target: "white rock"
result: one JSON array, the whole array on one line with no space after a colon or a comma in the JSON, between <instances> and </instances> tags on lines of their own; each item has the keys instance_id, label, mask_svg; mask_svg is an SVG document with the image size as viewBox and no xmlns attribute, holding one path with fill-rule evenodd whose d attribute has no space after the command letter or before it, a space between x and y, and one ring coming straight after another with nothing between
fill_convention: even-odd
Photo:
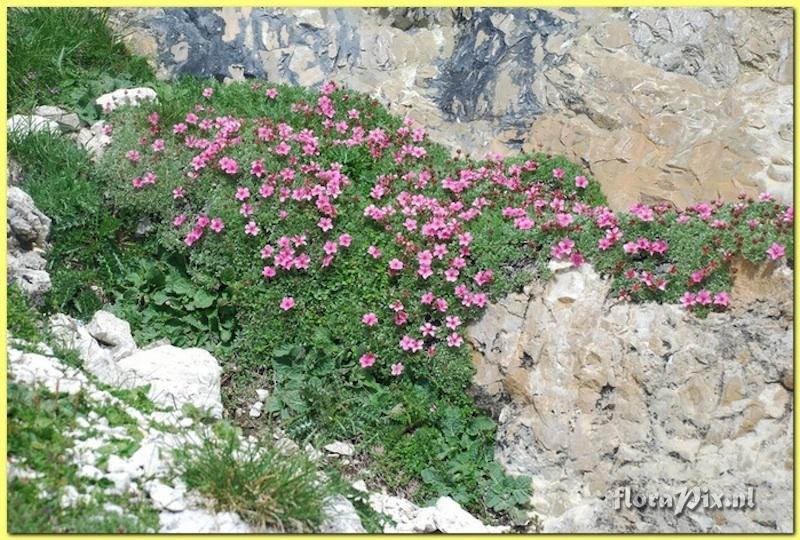
<instances>
[{"instance_id":1,"label":"white rock","mask_svg":"<svg viewBox=\"0 0 800 540\"><path fill-rule=\"evenodd\" d=\"M124 472L128 473L131 468L130 464L125 460L115 455L109 455L107 462L107 468L108 472L113 473L120 472Z\"/></svg>"},{"instance_id":2,"label":"white rock","mask_svg":"<svg viewBox=\"0 0 800 540\"><path fill-rule=\"evenodd\" d=\"M63 365L58 359L33 353L23 353L10 348L8 353L9 365L9 372L11 379L17 382L32 385L38 383L44 385L50 392L59 393L74 394L80 391L88 382L85 376L73 368Z\"/></svg>"},{"instance_id":3,"label":"white rock","mask_svg":"<svg viewBox=\"0 0 800 540\"><path fill-rule=\"evenodd\" d=\"M136 344L132 336L129 323L108 312L100 310L96 312L86 328L89 334L102 345L109 346L113 360L117 360L133 353L137 348Z\"/></svg>"},{"instance_id":4,"label":"white rock","mask_svg":"<svg viewBox=\"0 0 800 540\"><path fill-rule=\"evenodd\" d=\"M328 453L346 456L352 456L355 450L352 444L340 441L335 441L323 447Z\"/></svg>"},{"instance_id":5,"label":"white rock","mask_svg":"<svg viewBox=\"0 0 800 540\"><path fill-rule=\"evenodd\" d=\"M105 511L109 513L113 513L118 515L122 515L124 514L124 510L119 506L115 504L111 503L104 503L103 506L104 511Z\"/></svg>"},{"instance_id":6,"label":"white rock","mask_svg":"<svg viewBox=\"0 0 800 540\"><path fill-rule=\"evenodd\" d=\"M80 497L78 490L72 485L67 485L63 490L59 503L62 508L66 508L71 507L76 505Z\"/></svg>"},{"instance_id":7,"label":"white rock","mask_svg":"<svg viewBox=\"0 0 800 540\"><path fill-rule=\"evenodd\" d=\"M261 416L264 403L260 401L256 401L250 408L248 413L251 418L257 418Z\"/></svg>"},{"instance_id":8,"label":"white rock","mask_svg":"<svg viewBox=\"0 0 800 540\"><path fill-rule=\"evenodd\" d=\"M327 518L321 524L319 533L346 533L350 534L367 532L364 528L353 504L345 497L341 495L336 495L327 500L323 510Z\"/></svg>"},{"instance_id":9,"label":"white rock","mask_svg":"<svg viewBox=\"0 0 800 540\"><path fill-rule=\"evenodd\" d=\"M119 89L101 96L95 100L96 104L100 106L104 112L110 112L123 105L137 106L145 101L153 101L157 99L157 94L153 89L145 87L137 87L139 88Z\"/></svg>"},{"instance_id":10,"label":"white rock","mask_svg":"<svg viewBox=\"0 0 800 540\"><path fill-rule=\"evenodd\" d=\"M222 414L222 408L220 390L220 367L216 359L208 352L198 348L182 349L169 345L146 350L140 350L129 356L122 358L116 365L125 372L124 378L117 383L121 386L129 388L150 384L149 398L159 407L172 407L179 410L186 404L191 404L199 409L208 411L213 417L220 418Z\"/></svg>"},{"instance_id":11,"label":"white rock","mask_svg":"<svg viewBox=\"0 0 800 540\"><path fill-rule=\"evenodd\" d=\"M14 115L7 120L7 130L8 134L14 134L22 136L26 136L34 133L45 132L49 132L55 134L61 134L61 129L58 123L42 116L36 115Z\"/></svg>"},{"instance_id":12,"label":"white rock","mask_svg":"<svg viewBox=\"0 0 800 540\"><path fill-rule=\"evenodd\" d=\"M257 396L260 401L262 401L266 400L269 396L269 391L266 389L257 389L256 392Z\"/></svg>"},{"instance_id":13,"label":"white rock","mask_svg":"<svg viewBox=\"0 0 800 540\"><path fill-rule=\"evenodd\" d=\"M106 384L114 385L124 378L122 371L115 362L109 349L102 346L93 338L84 325L72 317L62 314L56 314L50 317L50 328L55 338L63 347L76 350L83 361L85 369L94 375L102 382Z\"/></svg>"},{"instance_id":14,"label":"white rock","mask_svg":"<svg viewBox=\"0 0 800 540\"><path fill-rule=\"evenodd\" d=\"M96 161L101 158L105 150L111 143L111 136L106 133L106 128L107 122L100 120L89 127L81 129L73 138L75 142L86 149L89 154L92 161Z\"/></svg>"},{"instance_id":15,"label":"white rock","mask_svg":"<svg viewBox=\"0 0 800 540\"><path fill-rule=\"evenodd\" d=\"M168 512L162 512L159 516L159 533L223 533L249 533L256 532L235 513L225 512L217 514L204 510L194 509L176 513Z\"/></svg>"},{"instance_id":16,"label":"white rock","mask_svg":"<svg viewBox=\"0 0 800 540\"><path fill-rule=\"evenodd\" d=\"M10 462L10 459L7 465L7 481L10 483L13 479L18 478L25 480L37 479L43 477L44 475L29 468L24 466L20 466Z\"/></svg>"},{"instance_id":17,"label":"white rock","mask_svg":"<svg viewBox=\"0 0 800 540\"><path fill-rule=\"evenodd\" d=\"M114 486L105 490L108 494L123 495L129 491L131 487L131 476L126 472L115 472L113 473L106 473L105 478L113 482Z\"/></svg>"},{"instance_id":18,"label":"white rock","mask_svg":"<svg viewBox=\"0 0 800 540\"><path fill-rule=\"evenodd\" d=\"M189 428L194 424L194 420L191 418L185 417L187 418L183 418L178 422L179 426L185 428Z\"/></svg>"},{"instance_id":19,"label":"white rock","mask_svg":"<svg viewBox=\"0 0 800 540\"><path fill-rule=\"evenodd\" d=\"M166 466L162 463L161 454L161 448L156 442L148 441L141 444L131 457L129 461L132 467L141 471L147 477L151 477L166 470Z\"/></svg>"},{"instance_id":20,"label":"white rock","mask_svg":"<svg viewBox=\"0 0 800 540\"><path fill-rule=\"evenodd\" d=\"M80 467L77 473L79 477L83 478L87 478L93 480L98 480L102 478L104 474L100 470L92 465L86 464Z\"/></svg>"},{"instance_id":21,"label":"white rock","mask_svg":"<svg viewBox=\"0 0 800 540\"><path fill-rule=\"evenodd\" d=\"M186 502L184 498L184 491L176 489L165 484L158 480L154 480L147 483L145 486L155 508L161 510L167 510L171 512L180 512L186 509Z\"/></svg>"},{"instance_id":22,"label":"white rock","mask_svg":"<svg viewBox=\"0 0 800 540\"><path fill-rule=\"evenodd\" d=\"M37 107L34 112L37 115L57 123L62 132L75 131L80 128L81 121L78 115L55 106L46 105Z\"/></svg>"},{"instance_id":23,"label":"white rock","mask_svg":"<svg viewBox=\"0 0 800 540\"><path fill-rule=\"evenodd\" d=\"M449 497L440 497L437 501L434 508L435 510L434 517L437 530L444 533L463 534L486 533L496 533L508 531L508 527L497 527L484 525L483 523L465 510L455 501Z\"/></svg>"},{"instance_id":24,"label":"white rock","mask_svg":"<svg viewBox=\"0 0 800 540\"><path fill-rule=\"evenodd\" d=\"M363 493L368 493L368 488L365 481L363 480L358 480L354 482L353 481L352 486L354 489Z\"/></svg>"}]
</instances>

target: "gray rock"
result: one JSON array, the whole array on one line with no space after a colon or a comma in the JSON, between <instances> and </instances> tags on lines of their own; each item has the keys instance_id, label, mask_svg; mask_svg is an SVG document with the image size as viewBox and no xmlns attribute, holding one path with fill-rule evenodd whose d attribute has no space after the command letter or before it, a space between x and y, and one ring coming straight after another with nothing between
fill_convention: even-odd
<instances>
[{"instance_id":1,"label":"gray rock","mask_svg":"<svg viewBox=\"0 0 800 540\"><path fill-rule=\"evenodd\" d=\"M80 118L76 113L72 113L58 107L46 105L37 108L34 112L37 115L57 123L62 132L67 132L76 131L80 128L81 124Z\"/></svg>"},{"instance_id":2,"label":"gray rock","mask_svg":"<svg viewBox=\"0 0 800 540\"><path fill-rule=\"evenodd\" d=\"M349 534L362 533L367 532L364 528L353 504L345 497L341 495L337 495L330 498L325 505L324 511L327 516L320 528L319 532L324 533L345 533Z\"/></svg>"},{"instance_id":3,"label":"gray rock","mask_svg":"<svg viewBox=\"0 0 800 540\"><path fill-rule=\"evenodd\" d=\"M259 8L221 9L113 10L111 19L126 28L128 45L150 58L163 78L189 73L229 80L250 75L272 81L318 87L326 80L344 81L351 88L375 97L397 114L410 115L428 128L433 139L481 158L487 152L541 151L562 154L583 165L601 182L615 209L626 208L633 202L665 200L683 206L719 196L732 200L742 190L752 194L768 189L787 203L792 200L792 139L786 127L792 115L793 18L790 9L702 9L684 8L570 9L472 8L310 9Z\"/></svg>"},{"instance_id":4,"label":"gray rock","mask_svg":"<svg viewBox=\"0 0 800 540\"><path fill-rule=\"evenodd\" d=\"M523 295L515 294L489 306L483 318L469 328L469 338L478 353L474 382L499 413L496 456L509 472L532 475L534 488L533 504L544 532L783 532L791 530L792 472L792 272L775 271L770 277L771 288L738 272L733 292L758 298L747 303L735 299L730 311L699 319L675 305L619 304L607 298L611 285L586 264L579 268L557 268L551 282L530 284ZM614 493L627 486L635 493L669 495L697 485L716 495L738 494L751 485L760 501L770 500L744 512L699 509L679 515L654 509L613 508Z\"/></svg>"},{"instance_id":5,"label":"gray rock","mask_svg":"<svg viewBox=\"0 0 800 540\"><path fill-rule=\"evenodd\" d=\"M116 361L133 353L137 348L136 344L132 336L129 323L108 312L100 310L96 312L92 319L86 327L87 332L102 346L109 347L112 358Z\"/></svg>"},{"instance_id":6,"label":"gray rock","mask_svg":"<svg viewBox=\"0 0 800 540\"><path fill-rule=\"evenodd\" d=\"M54 121L44 117L36 115L20 115L19 114L11 116L7 121L7 133L23 137L36 133L47 132L54 134L60 134L61 130L59 124Z\"/></svg>"}]
</instances>

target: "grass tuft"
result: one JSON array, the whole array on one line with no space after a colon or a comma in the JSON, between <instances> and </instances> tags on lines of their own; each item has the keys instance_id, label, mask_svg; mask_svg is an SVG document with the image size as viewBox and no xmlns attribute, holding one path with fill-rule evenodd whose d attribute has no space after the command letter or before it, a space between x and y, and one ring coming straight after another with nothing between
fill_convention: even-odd
<instances>
[{"instance_id":1,"label":"grass tuft","mask_svg":"<svg viewBox=\"0 0 800 540\"><path fill-rule=\"evenodd\" d=\"M282 532L309 532L319 526L325 517L323 511L325 498L330 494L329 484L320 476L314 463L302 453L288 455L277 448L271 439L263 439L257 444L243 444L238 430L229 424L222 422L214 425L215 436L208 437L198 445L190 444L175 452L177 467L187 486L208 497L216 512L234 512L259 529L276 529Z\"/></svg>"}]
</instances>

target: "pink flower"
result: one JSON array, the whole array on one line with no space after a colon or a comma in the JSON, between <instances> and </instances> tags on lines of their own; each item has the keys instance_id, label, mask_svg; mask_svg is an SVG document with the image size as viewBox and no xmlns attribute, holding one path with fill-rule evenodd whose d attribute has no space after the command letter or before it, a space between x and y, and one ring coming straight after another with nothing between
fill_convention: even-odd
<instances>
[{"instance_id":1,"label":"pink flower","mask_svg":"<svg viewBox=\"0 0 800 540\"><path fill-rule=\"evenodd\" d=\"M575 179L575 186L582 189L586 188L588 185L588 181L585 176L580 175L582 176L576 176Z\"/></svg>"},{"instance_id":2,"label":"pink flower","mask_svg":"<svg viewBox=\"0 0 800 540\"><path fill-rule=\"evenodd\" d=\"M235 194L235 199L240 200L238 201L243 201L249 198L250 196L250 192L248 188L246 187L238 187Z\"/></svg>"},{"instance_id":3,"label":"pink flower","mask_svg":"<svg viewBox=\"0 0 800 540\"><path fill-rule=\"evenodd\" d=\"M438 328L431 323L427 322L420 327L420 331L423 336L430 337L434 337Z\"/></svg>"},{"instance_id":4,"label":"pink flower","mask_svg":"<svg viewBox=\"0 0 800 540\"><path fill-rule=\"evenodd\" d=\"M551 256L557 259L563 259L571 255L574 247L574 241L568 238L565 238L560 241L552 246L551 247Z\"/></svg>"},{"instance_id":5,"label":"pink flower","mask_svg":"<svg viewBox=\"0 0 800 540\"><path fill-rule=\"evenodd\" d=\"M459 274L459 270L458 270L454 268L449 268L444 272L445 280L448 282L455 282L458 278Z\"/></svg>"},{"instance_id":6,"label":"pink flower","mask_svg":"<svg viewBox=\"0 0 800 540\"><path fill-rule=\"evenodd\" d=\"M708 305L712 303L711 293L704 289L697 293L695 298L697 303L704 305Z\"/></svg>"},{"instance_id":7,"label":"pink flower","mask_svg":"<svg viewBox=\"0 0 800 540\"><path fill-rule=\"evenodd\" d=\"M461 325L461 319L457 316L447 316L446 319L446 326L452 330L454 330L459 326Z\"/></svg>"},{"instance_id":8,"label":"pink flower","mask_svg":"<svg viewBox=\"0 0 800 540\"><path fill-rule=\"evenodd\" d=\"M260 229L254 221L249 221L245 227L245 234L252 236L256 236L260 233Z\"/></svg>"},{"instance_id":9,"label":"pink flower","mask_svg":"<svg viewBox=\"0 0 800 540\"><path fill-rule=\"evenodd\" d=\"M205 87L202 93L203 97L207 98L211 98L212 97L214 93L214 89L210 87Z\"/></svg>"},{"instance_id":10,"label":"pink flower","mask_svg":"<svg viewBox=\"0 0 800 540\"><path fill-rule=\"evenodd\" d=\"M458 333L454 332L447 336L447 343L449 347L460 347L463 343L463 339Z\"/></svg>"},{"instance_id":11,"label":"pink flower","mask_svg":"<svg viewBox=\"0 0 800 540\"><path fill-rule=\"evenodd\" d=\"M772 261L779 259L785 255L785 246L779 243L775 242L766 250L766 253Z\"/></svg>"},{"instance_id":12,"label":"pink flower","mask_svg":"<svg viewBox=\"0 0 800 540\"><path fill-rule=\"evenodd\" d=\"M181 186L179 186L172 190L173 197L175 200L180 199L184 197L186 193L185 189Z\"/></svg>"},{"instance_id":13,"label":"pink flower","mask_svg":"<svg viewBox=\"0 0 800 540\"><path fill-rule=\"evenodd\" d=\"M556 216L556 221L559 227L563 228L568 227L572 223L574 218L571 214L567 213L557 213Z\"/></svg>"},{"instance_id":14,"label":"pink flower","mask_svg":"<svg viewBox=\"0 0 800 540\"><path fill-rule=\"evenodd\" d=\"M165 143L163 139L157 139L152 143L151 147L154 152L159 152L163 151L165 147Z\"/></svg>"},{"instance_id":15,"label":"pink flower","mask_svg":"<svg viewBox=\"0 0 800 540\"><path fill-rule=\"evenodd\" d=\"M404 266L403 262L396 258L393 258L389 263L389 269L394 272L396 272L401 271L404 267Z\"/></svg>"},{"instance_id":16,"label":"pink flower","mask_svg":"<svg viewBox=\"0 0 800 540\"><path fill-rule=\"evenodd\" d=\"M338 241L340 246L344 247L348 247L350 246L352 241L352 237L348 234L347 233L340 235Z\"/></svg>"},{"instance_id":17,"label":"pink flower","mask_svg":"<svg viewBox=\"0 0 800 540\"><path fill-rule=\"evenodd\" d=\"M730 299L730 295L726 292L723 291L715 294L713 303L720 306L725 307L729 306Z\"/></svg>"},{"instance_id":18,"label":"pink flower","mask_svg":"<svg viewBox=\"0 0 800 540\"><path fill-rule=\"evenodd\" d=\"M129 161L135 162L139 161L140 157L140 153L135 150L131 150L126 153L126 157Z\"/></svg>"},{"instance_id":19,"label":"pink flower","mask_svg":"<svg viewBox=\"0 0 800 540\"><path fill-rule=\"evenodd\" d=\"M323 232L327 232L327 231L332 229L333 227L332 221L330 218L324 217L318 221L318 226Z\"/></svg>"},{"instance_id":20,"label":"pink flower","mask_svg":"<svg viewBox=\"0 0 800 540\"><path fill-rule=\"evenodd\" d=\"M366 353L361 356L359 360L360 364L362 368L368 368L375 364L376 356L372 353Z\"/></svg>"},{"instance_id":21,"label":"pink flower","mask_svg":"<svg viewBox=\"0 0 800 540\"><path fill-rule=\"evenodd\" d=\"M263 276L268 279L275 277L276 273L276 271L274 267L268 266L264 266L262 272L262 276Z\"/></svg>"},{"instance_id":22,"label":"pink flower","mask_svg":"<svg viewBox=\"0 0 800 540\"><path fill-rule=\"evenodd\" d=\"M378 319L375 313L370 312L362 315L362 323L370 327L374 326L378 323Z\"/></svg>"},{"instance_id":23,"label":"pink flower","mask_svg":"<svg viewBox=\"0 0 800 540\"><path fill-rule=\"evenodd\" d=\"M562 179L564 177L565 171L561 168L554 168L552 172L554 178L558 179Z\"/></svg>"},{"instance_id":24,"label":"pink flower","mask_svg":"<svg viewBox=\"0 0 800 540\"><path fill-rule=\"evenodd\" d=\"M693 284L697 284L702 282L705 278L705 272L702 270L699 270L692 272L690 276L690 282Z\"/></svg>"},{"instance_id":25,"label":"pink flower","mask_svg":"<svg viewBox=\"0 0 800 540\"><path fill-rule=\"evenodd\" d=\"M259 178L265 173L264 163L262 159L257 160L253 160L251 164L251 168L250 173Z\"/></svg>"},{"instance_id":26,"label":"pink flower","mask_svg":"<svg viewBox=\"0 0 800 540\"><path fill-rule=\"evenodd\" d=\"M416 340L408 335L404 335L399 344L401 349L407 352L417 352L422 349L423 345L423 340Z\"/></svg>"},{"instance_id":27,"label":"pink flower","mask_svg":"<svg viewBox=\"0 0 800 540\"><path fill-rule=\"evenodd\" d=\"M383 255L382 254L381 250L377 247L373 245L372 245L368 247L367 251L369 255L376 259L381 257Z\"/></svg>"},{"instance_id":28,"label":"pink flower","mask_svg":"<svg viewBox=\"0 0 800 540\"><path fill-rule=\"evenodd\" d=\"M266 90L265 95L268 99L273 99L277 98L278 94L278 89L273 87Z\"/></svg>"},{"instance_id":29,"label":"pink flower","mask_svg":"<svg viewBox=\"0 0 800 540\"><path fill-rule=\"evenodd\" d=\"M244 217L248 217L253 214L254 211L252 206L248 203L242 203L239 213Z\"/></svg>"},{"instance_id":30,"label":"pink flower","mask_svg":"<svg viewBox=\"0 0 800 540\"><path fill-rule=\"evenodd\" d=\"M408 314L404 311L399 311L395 314L394 321L395 325L400 326L402 326L406 324L408 320Z\"/></svg>"},{"instance_id":31,"label":"pink flower","mask_svg":"<svg viewBox=\"0 0 800 540\"><path fill-rule=\"evenodd\" d=\"M274 249L271 245L267 244L261 249L260 254L262 259L266 259L271 257L274 253Z\"/></svg>"},{"instance_id":32,"label":"pink flower","mask_svg":"<svg viewBox=\"0 0 800 540\"><path fill-rule=\"evenodd\" d=\"M680 300L683 307L688 309L696 304L696 298L695 294L688 291L686 291Z\"/></svg>"},{"instance_id":33,"label":"pink flower","mask_svg":"<svg viewBox=\"0 0 800 540\"><path fill-rule=\"evenodd\" d=\"M210 218L207 217L209 216L204 215L200 215L197 219L197 226L201 228L203 228L207 227L210 223Z\"/></svg>"},{"instance_id":34,"label":"pink flower","mask_svg":"<svg viewBox=\"0 0 800 540\"><path fill-rule=\"evenodd\" d=\"M398 376L402 374L404 369L404 365L401 363L396 363L391 365L391 374L394 376Z\"/></svg>"},{"instance_id":35,"label":"pink flower","mask_svg":"<svg viewBox=\"0 0 800 540\"><path fill-rule=\"evenodd\" d=\"M432 292L428 291L422 295L420 299L420 303L424 305L428 305L432 304L435 298L434 294Z\"/></svg>"},{"instance_id":36,"label":"pink flower","mask_svg":"<svg viewBox=\"0 0 800 540\"><path fill-rule=\"evenodd\" d=\"M233 175L238 171L238 166L237 162L233 159L229 157L222 157L218 163L220 167L225 173Z\"/></svg>"},{"instance_id":37,"label":"pink flower","mask_svg":"<svg viewBox=\"0 0 800 540\"><path fill-rule=\"evenodd\" d=\"M328 255L332 255L336 253L338 249L338 245L335 243L330 241L326 241L323 247L323 251Z\"/></svg>"},{"instance_id":38,"label":"pink flower","mask_svg":"<svg viewBox=\"0 0 800 540\"><path fill-rule=\"evenodd\" d=\"M215 218L210 221L210 227L214 232L219 233L224 229L224 223L222 219L218 217Z\"/></svg>"},{"instance_id":39,"label":"pink flower","mask_svg":"<svg viewBox=\"0 0 800 540\"><path fill-rule=\"evenodd\" d=\"M295 301L293 297L287 296L282 299L280 303L280 308L285 311L287 311L291 309L295 306Z\"/></svg>"},{"instance_id":40,"label":"pink flower","mask_svg":"<svg viewBox=\"0 0 800 540\"><path fill-rule=\"evenodd\" d=\"M186 215L182 213L175 217L173 221L173 225L176 227L180 227L186 220Z\"/></svg>"}]
</instances>

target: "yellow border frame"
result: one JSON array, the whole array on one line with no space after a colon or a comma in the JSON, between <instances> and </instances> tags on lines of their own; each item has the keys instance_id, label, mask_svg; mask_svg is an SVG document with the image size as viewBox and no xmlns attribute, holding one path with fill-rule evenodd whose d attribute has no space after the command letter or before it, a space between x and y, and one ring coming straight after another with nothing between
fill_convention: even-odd
<instances>
[{"instance_id":1,"label":"yellow border frame","mask_svg":"<svg viewBox=\"0 0 800 540\"><path fill-rule=\"evenodd\" d=\"M694 0L655 2L626 0L622 5L584 0L561 2L550 0L539 0L536 4L518 0L494 0L488 2L441 0L434 3L417 0L406 0L402 2L341 0L330 4L300 0L286 0L279 2L269 0L258 2L251 0L205 0L131 1L107 0L103 2L80 0L70 1L25 1L9 0L0 15L0 34L7 38L7 12L10 7L60 7L66 4L72 7L303 7L416 7L426 6L447 7L667 7L774 7L798 9L800 1L759 3L754 1L730 0L726 2L713 1L701 2ZM3 41L0 59L0 97L4 127L7 120L7 41ZM0 186L0 192L5 201L7 189L7 135L4 128L0 135L0 142L3 146L0 158L0 166L4 180ZM0 343L5 344L7 337L7 292L4 286L0 292L0 304L3 308L0 317ZM0 521L4 525L0 534L0 538L10 537L7 531L7 508L6 483L2 487L3 495L0 505ZM798 477L797 462L796 430L797 426L796 413L797 398L795 392L793 402L794 458L794 484L796 488ZM7 238L2 235L0 260L2 264L2 274L7 282ZM798 500L796 491L793 495L794 517L794 533L790 535L784 534L771 534L762 536L798 537L797 522ZM14 538L56 539L63 535L13 535ZM6 454L6 420L0 427L0 446ZM4 377L0 390L2 406L5 411L7 395L7 381ZM559 535L562 536L589 536L600 539L609 539L619 535L605 534L579 535ZM230 535L181 535L185 538L223 538ZM793 125L797 125L797 85L794 87L794 100ZM727 539L740 538L749 535L735 534L721 534L714 537ZM492 535L453 535L452 538L492 537ZM7 353L4 345L1 356L7 374ZM657 538L663 534L635 534L640 538ZM332 538L351 535L330 535L320 534L314 538ZM798 344L797 328L793 323L795 352ZM795 50L798 40L798 28L795 19L794 38ZM0 217L6 218L6 204L0 206ZM797 190L793 188L793 203L796 208L798 197ZM695 535L669 534L674 538L688 538ZM800 64L796 53L794 59L794 74ZM797 156L798 142L795 134L793 155ZM154 535L128 535L132 538L147 538ZM794 302L794 323L797 319L798 305ZM795 241L794 257L797 262L798 245ZM360 537L380 537L385 535L352 535ZM2 471L6 477L7 462L3 462ZM111 535L91 535L95 538L113 537ZM800 227L795 220L794 228L795 236ZM794 273L794 287L796 291L798 277ZM272 535L248 535L268 537ZM421 535L428 537L434 537L439 535ZM281 535L286 536L307 536L303 535ZM793 359L796 368L796 355Z\"/></svg>"}]
</instances>

